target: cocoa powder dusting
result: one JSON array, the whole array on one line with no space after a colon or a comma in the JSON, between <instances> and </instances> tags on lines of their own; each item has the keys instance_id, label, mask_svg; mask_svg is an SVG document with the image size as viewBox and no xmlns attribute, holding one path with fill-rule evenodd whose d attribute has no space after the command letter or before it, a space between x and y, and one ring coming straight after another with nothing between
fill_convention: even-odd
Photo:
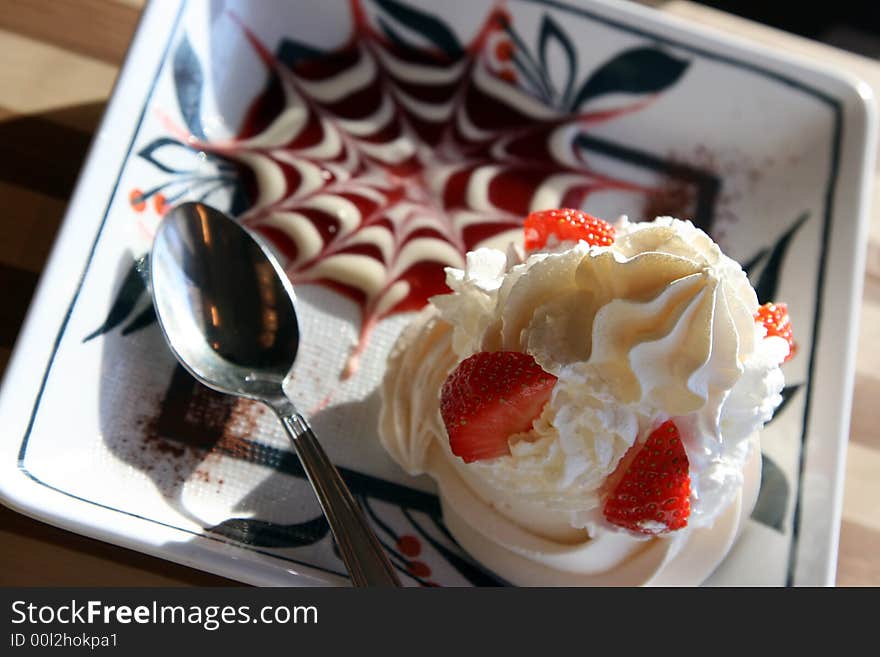
<instances>
[{"instance_id":1,"label":"cocoa powder dusting","mask_svg":"<svg viewBox=\"0 0 880 657\"><path fill-rule=\"evenodd\" d=\"M683 219L693 219L697 211L700 177L710 176L721 183L710 211L712 216L706 217L702 226L717 242L721 243L740 220L735 208L746 195L751 194L764 177L764 171L775 166L775 160L769 157L757 163L744 153L729 151L714 153L704 146L699 146L689 153L671 152L667 159L670 172L655 189L647 194L642 210L642 215L645 220L667 215Z\"/></svg>"},{"instance_id":2,"label":"cocoa powder dusting","mask_svg":"<svg viewBox=\"0 0 880 657\"><path fill-rule=\"evenodd\" d=\"M212 467L223 456L249 461L257 461L252 440L258 429L258 421L268 412L263 404L219 394L199 384L182 369L177 369L162 399L156 401L156 415L136 421L140 439L137 446L141 454L132 460L142 471L153 472L158 486L174 491L187 481L192 481L215 485L218 493L226 480L212 473Z\"/></svg>"},{"instance_id":3,"label":"cocoa powder dusting","mask_svg":"<svg viewBox=\"0 0 880 657\"><path fill-rule=\"evenodd\" d=\"M217 456L225 455L244 460L251 460L253 450L252 441L254 435L258 433L258 418L266 412L264 406L260 403L247 400L237 400L235 405L231 410L220 437L212 447L210 453Z\"/></svg>"},{"instance_id":4,"label":"cocoa powder dusting","mask_svg":"<svg viewBox=\"0 0 880 657\"><path fill-rule=\"evenodd\" d=\"M673 177L665 177L661 185L653 190L647 195L641 215L648 220L661 216L670 216L679 218L692 216L696 209L696 193L692 184Z\"/></svg>"}]
</instances>

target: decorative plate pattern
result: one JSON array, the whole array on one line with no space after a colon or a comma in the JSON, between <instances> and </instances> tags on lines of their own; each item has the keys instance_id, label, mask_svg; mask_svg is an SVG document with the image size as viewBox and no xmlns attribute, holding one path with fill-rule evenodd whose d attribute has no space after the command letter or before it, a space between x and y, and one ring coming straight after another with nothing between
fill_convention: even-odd
<instances>
[{"instance_id":1,"label":"decorative plate pattern","mask_svg":"<svg viewBox=\"0 0 880 657\"><path fill-rule=\"evenodd\" d=\"M256 582L341 581L345 573L326 523L282 432L259 405L222 397L194 383L165 350L142 277L143 259L155 226L172 203L195 198L228 210L270 242L296 285L304 340L294 372L294 394L373 523L396 567L411 585L495 585L504 583L460 549L445 529L431 481L406 477L384 454L376 439L377 394L385 357L407 316L444 288L443 267L461 265L466 250L511 239L530 209L572 204L609 219L624 213L636 220L666 213L693 219L746 267L762 301L788 300L801 352L786 368L785 402L764 433L764 477L757 507L740 541L710 583L782 584L795 582L804 455L834 200L841 149L842 102L817 86L736 56L669 36L666 28L618 18L623 9L528 1L448 3L353 0L302 7L298 3L182 2L167 39L80 286L65 318L19 453L19 467L31 480L77 500L166 530L177 539L148 548L228 575ZM52 438L61 430L70 435L60 447Z\"/></svg>"}]
</instances>

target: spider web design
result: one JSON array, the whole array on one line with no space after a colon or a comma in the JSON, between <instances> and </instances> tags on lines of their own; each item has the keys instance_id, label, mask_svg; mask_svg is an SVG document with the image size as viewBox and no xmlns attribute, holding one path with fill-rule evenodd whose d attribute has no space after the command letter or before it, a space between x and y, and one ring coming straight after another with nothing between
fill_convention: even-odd
<instances>
[{"instance_id":1,"label":"spider web design","mask_svg":"<svg viewBox=\"0 0 880 657\"><path fill-rule=\"evenodd\" d=\"M614 190L650 193L650 188L604 175L593 166L578 140L590 126L643 108L655 99L655 92L612 109L570 111L611 90L645 94L645 89L628 89L626 79L614 81L608 64L589 75L574 98L571 75L564 97L552 98L535 75L518 75L512 64L532 61L503 6L494 6L465 47L440 21L388 0L376 1L404 24L426 26L431 46L414 46L392 29L382 15L372 20L359 0L351 0L353 32L342 46L324 54L287 41L299 55L287 61L274 54L234 15L246 37L270 74L270 83L253 102L235 140L207 142L189 134L184 139L191 146L244 165L243 178L254 203L240 219L272 242L294 284L320 284L356 301L361 311L360 339L342 376L352 375L373 327L384 317L422 308L430 297L447 291L444 268L463 266L465 253L476 248L519 241L523 218L531 211L551 207L582 207L592 192ZM679 64L668 87L687 65L658 51L649 51L655 61ZM645 49L628 52L609 63L634 64ZM564 37L556 23L550 24L559 39Z\"/></svg>"}]
</instances>

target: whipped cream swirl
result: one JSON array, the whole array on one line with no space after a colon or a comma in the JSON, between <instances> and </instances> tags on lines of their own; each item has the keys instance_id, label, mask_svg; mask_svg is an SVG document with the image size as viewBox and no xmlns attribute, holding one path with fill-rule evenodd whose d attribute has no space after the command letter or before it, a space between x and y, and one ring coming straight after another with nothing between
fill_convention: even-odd
<instances>
[{"instance_id":1,"label":"whipped cream swirl","mask_svg":"<svg viewBox=\"0 0 880 657\"><path fill-rule=\"evenodd\" d=\"M690 223L664 216L651 222L630 223L624 217L616 224L617 238L610 247L591 247L582 242L557 244L522 259L512 247L507 253L483 248L468 254L464 270L447 269L447 282L453 293L432 298L432 303L402 336L389 362L380 432L387 451L410 473L429 471L434 447L477 495L513 522L544 537L567 542L623 531L604 522L600 507L603 484L628 449L664 420L673 419L679 428L691 467L691 513L688 530L711 526L742 490L744 465L756 449L753 438L781 400L783 380L779 365L788 353L788 344L780 338L765 338L765 329L753 320L759 304L756 295L740 265L722 253L710 237ZM477 351L515 350L530 353L544 369L558 377L551 399L529 433L509 437L511 456L465 464L451 455L436 405L441 384L454 365Z\"/></svg>"}]
</instances>

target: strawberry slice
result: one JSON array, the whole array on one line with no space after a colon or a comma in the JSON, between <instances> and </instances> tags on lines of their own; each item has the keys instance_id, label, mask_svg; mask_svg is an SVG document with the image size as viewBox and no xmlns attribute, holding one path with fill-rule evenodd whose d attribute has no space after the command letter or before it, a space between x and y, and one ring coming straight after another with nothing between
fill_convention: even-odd
<instances>
[{"instance_id":1,"label":"strawberry slice","mask_svg":"<svg viewBox=\"0 0 880 657\"><path fill-rule=\"evenodd\" d=\"M514 434L528 431L548 400L557 378L542 369L530 355L517 352L479 352L461 362L442 385L440 410L448 435L452 452L468 463L480 460L495 458L509 454L508 438Z\"/></svg>"},{"instance_id":2,"label":"strawberry slice","mask_svg":"<svg viewBox=\"0 0 880 657\"><path fill-rule=\"evenodd\" d=\"M546 247L549 236L553 235L560 241L575 241L582 240L593 246L609 246L613 243L615 236L614 228L608 223L601 219L592 216L580 210L567 208L531 212L524 222L524 244L526 251L532 251Z\"/></svg>"},{"instance_id":3,"label":"strawberry slice","mask_svg":"<svg viewBox=\"0 0 880 657\"><path fill-rule=\"evenodd\" d=\"M782 362L786 362L794 356L797 350L797 346L793 337L793 331L788 312L787 304L783 303L764 303L758 310L755 315L755 321L763 324L767 331L767 337L775 336L783 338L789 344L789 353Z\"/></svg>"},{"instance_id":4,"label":"strawberry slice","mask_svg":"<svg viewBox=\"0 0 880 657\"><path fill-rule=\"evenodd\" d=\"M609 480L617 481L605 503L604 512L605 518L611 523L641 534L660 534L686 527L690 511L690 486L689 463L676 425L669 419L652 432L644 444L634 446L624 457Z\"/></svg>"}]
</instances>

